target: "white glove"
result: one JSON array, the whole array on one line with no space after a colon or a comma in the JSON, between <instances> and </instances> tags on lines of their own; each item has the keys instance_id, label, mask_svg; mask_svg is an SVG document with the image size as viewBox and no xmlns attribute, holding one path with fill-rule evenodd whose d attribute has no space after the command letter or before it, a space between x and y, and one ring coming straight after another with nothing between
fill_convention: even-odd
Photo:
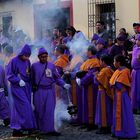
<instances>
[{"instance_id":1,"label":"white glove","mask_svg":"<svg viewBox=\"0 0 140 140\"><path fill-rule=\"evenodd\" d=\"M79 86L81 85L81 81L80 78L76 78L76 81Z\"/></svg>"},{"instance_id":2,"label":"white glove","mask_svg":"<svg viewBox=\"0 0 140 140\"><path fill-rule=\"evenodd\" d=\"M0 92L4 92L4 88L0 88Z\"/></svg>"},{"instance_id":3,"label":"white glove","mask_svg":"<svg viewBox=\"0 0 140 140\"><path fill-rule=\"evenodd\" d=\"M24 87L25 86L25 82L22 80L21 79L19 83L20 87Z\"/></svg>"},{"instance_id":4,"label":"white glove","mask_svg":"<svg viewBox=\"0 0 140 140\"><path fill-rule=\"evenodd\" d=\"M66 90L69 90L71 86L70 84L65 84L64 87Z\"/></svg>"}]
</instances>

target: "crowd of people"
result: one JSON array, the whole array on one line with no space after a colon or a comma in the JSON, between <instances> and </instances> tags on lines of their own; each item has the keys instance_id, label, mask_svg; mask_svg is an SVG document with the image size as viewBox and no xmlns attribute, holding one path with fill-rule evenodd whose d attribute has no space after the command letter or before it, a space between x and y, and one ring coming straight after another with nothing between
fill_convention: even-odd
<instances>
[{"instance_id":1,"label":"crowd of people","mask_svg":"<svg viewBox=\"0 0 140 140\"><path fill-rule=\"evenodd\" d=\"M49 32L47 29L45 36L40 42L33 45L24 44L19 54L15 55L11 46L4 47L1 55L4 53L6 57L6 61L5 65L0 67L0 118L4 120L5 127L10 124L10 128L13 129L13 136L24 136L24 130L31 134L37 130L48 135L53 135L57 136L61 134L55 129L55 109L57 100L61 99L65 104L77 106L77 112L76 117L72 118L70 124L75 125L79 125L81 129L87 129L87 131L96 130L96 134L110 134L114 137L123 138L137 138L136 129L133 114L140 114L140 92L139 87L140 71L139 73L140 65L140 23L134 23L133 28L135 33L132 37L127 33L125 28L120 29L116 39L109 37L105 27L105 23L101 21L97 21L96 25L97 31L93 36L91 40L86 39L83 33L70 26L63 30L56 27L50 37ZM30 57L34 48L38 48L38 55L37 53L38 60L35 59L31 64ZM71 101L67 100L68 96L67 95L69 92ZM6 97L8 94L8 101ZM32 103L34 107L33 111Z\"/></svg>"}]
</instances>

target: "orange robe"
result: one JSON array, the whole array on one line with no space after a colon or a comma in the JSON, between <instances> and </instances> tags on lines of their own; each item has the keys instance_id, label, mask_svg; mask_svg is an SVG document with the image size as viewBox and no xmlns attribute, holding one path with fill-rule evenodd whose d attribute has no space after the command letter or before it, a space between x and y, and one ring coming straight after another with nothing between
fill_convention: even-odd
<instances>
[{"instance_id":1,"label":"orange robe","mask_svg":"<svg viewBox=\"0 0 140 140\"><path fill-rule=\"evenodd\" d=\"M55 66L59 67L64 68L68 65L69 59L67 55L64 54L60 56L60 58L59 56L55 62L54 61Z\"/></svg>"},{"instance_id":2,"label":"orange robe","mask_svg":"<svg viewBox=\"0 0 140 140\"><path fill-rule=\"evenodd\" d=\"M116 134L115 135L115 136L123 138L132 138L136 137L136 130L133 116L131 103L130 94L130 85L131 79L130 74L130 70L124 67L117 69L114 73L110 80L110 84L114 89L114 97L113 104L114 102L113 109L113 118L112 133Z\"/></svg>"},{"instance_id":3,"label":"orange robe","mask_svg":"<svg viewBox=\"0 0 140 140\"><path fill-rule=\"evenodd\" d=\"M87 60L81 65L80 70L85 71L87 71L93 68L99 68L100 66L100 64L98 58L92 58Z\"/></svg>"},{"instance_id":4,"label":"orange robe","mask_svg":"<svg viewBox=\"0 0 140 140\"><path fill-rule=\"evenodd\" d=\"M105 91L107 95L111 98L113 98L113 91L111 90L109 82L112 75L113 75L114 71L109 67L104 67L106 68L102 68L99 74L96 75L97 80L99 83L99 91L100 89Z\"/></svg>"},{"instance_id":5,"label":"orange robe","mask_svg":"<svg viewBox=\"0 0 140 140\"><path fill-rule=\"evenodd\" d=\"M101 127L110 127L112 124L112 115L111 115L113 110L112 107L112 100L111 100L113 97L113 93L110 87L109 82L110 79L114 71L109 67L104 67L106 68L102 68L100 72L96 75L96 80L97 80L99 84L98 85L98 91L97 100L96 109L95 124L96 124Z\"/></svg>"},{"instance_id":6,"label":"orange robe","mask_svg":"<svg viewBox=\"0 0 140 140\"><path fill-rule=\"evenodd\" d=\"M82 123L87 124L94 124L95 122L94 123L95 115L95 109L96 105L97 91L98 87L97 86L94 82L94 75L98 70L100 68L100 64L98 59L96 57L92 57L94 58L91 58L87 60L81 65L80 70L85 71L87 71L87 74L82 78L81 79L81 92L80 89L78 94L82 94L82 104L81 109L82 107L81 111L83 112L80 113L82 118Z\"/></svg>"},{"instance_id":7,"label":"orange robe","mask_svg":"<svg viewBox=\"0 0 140 140\"><path fill-rule=\"evenodd\" d=\"M66 66L68 65L69 61L68 56L64 54L60 56L57 58L57 59L54 63L58 72L60 75L61 77L63 75L63 71ZM59 89L61 88L56 85L56 89L55 87L56 91L56 95L58 98L62 98L61 91L63 90Z\"/></svg>"}]
</instances>

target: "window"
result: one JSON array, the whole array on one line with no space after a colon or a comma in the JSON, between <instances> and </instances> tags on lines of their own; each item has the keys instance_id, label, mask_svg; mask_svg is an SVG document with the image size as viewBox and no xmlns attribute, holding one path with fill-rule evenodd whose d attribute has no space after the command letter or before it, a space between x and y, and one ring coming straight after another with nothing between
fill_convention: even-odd
<instances>
[{"instance_id":1,"label":"window","mask_svg":"<svg viewBox=\"0 0 140 140\"><path fill-rule=\"evenodd\" d=\"M9 12L4 12L0 13L0 23L3 30L3 34L4 36L9 38L10 36L11 31L12 27L12 14Z\"/></svg>"},{"instance_id":2,"label":"window","mask_svg":"<svg viewBox=\"0 0 140 140\"><path fill-rule=\"evenodd\" d=\"M115 18L115 0L88 0L88 36L91 37L92 37L93 34L96 33L96 27L95 29L96 23L99 19L100 20L105 22L107 31L108 31L110 38L111 36L114 40L115 38L116 31Z\"/></svg>"}]
</instances>

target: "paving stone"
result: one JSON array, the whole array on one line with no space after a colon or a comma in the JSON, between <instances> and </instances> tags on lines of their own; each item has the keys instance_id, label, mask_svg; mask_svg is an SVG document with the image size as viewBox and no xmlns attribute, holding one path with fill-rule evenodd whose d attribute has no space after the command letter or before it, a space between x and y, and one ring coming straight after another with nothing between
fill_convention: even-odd
<instances>
[{"instance_id":1,"label":"paving stone","mask_svg":"<svg viewBox=\"0 0 140 140\"><path fill-rule=\"evenodd\" d=\"M11 129L7 127L6 129L4 126L3 126L1 121L0 120L1 125L0 126L0 140L118 140L115 138L113 138L109 135L99 135L95 134L95 131L92 131L88 132L85 130L81 130L80 127L75 127L70 125L66 123L64 125L62 128L61 133L62 135L58 137L53 136L37 135L29 137L19 138L13 138L11 137L12 131ZM137 134L139 137L138 136L137 140L140 140L140 119L140 115L134 115L137 129Z\"/></svg>"}]
</instances>

